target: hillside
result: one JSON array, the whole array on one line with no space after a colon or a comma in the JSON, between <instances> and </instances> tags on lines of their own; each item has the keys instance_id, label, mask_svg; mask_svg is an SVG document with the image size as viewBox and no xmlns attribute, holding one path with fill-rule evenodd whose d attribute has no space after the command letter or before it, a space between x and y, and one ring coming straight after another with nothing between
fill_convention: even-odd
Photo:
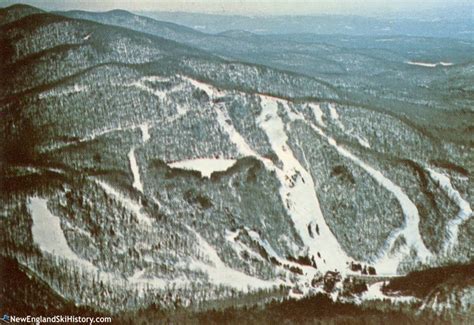
<instances>
[{"instance_id":1,"label":"hillside","mask_svg":"<svg viewBox=\"0 0 474 325\"><path fill-rule=\"evenodd\" d=\"M472 69L474 46L473 40L462 40L443 37L438 38L398 34L382 35L340 35L340 33L325 35L321 31L293 34L288 32L271 35L254 34L240 30L232 30L216 34L208 34L182 26L122 11L99 13L81 11L59 12L59 14L71 17L91 20L124 27L170 39L193 46L229 59L262 65L312 77L337 89L341 99L409 120L425 132L438 139L445 139L462 144L472 146L474 139L470 134L468 121L472 120L472 90L469 82ZM282 20L294 21L293 17L283 17L273 22L290 29L287 22ZM362 25L375 31L380 22L367 22ZM343 17L332 17L336 25L344 22ZM319 25L324 26L324 18Z\"/></svg>"}]
</instances>

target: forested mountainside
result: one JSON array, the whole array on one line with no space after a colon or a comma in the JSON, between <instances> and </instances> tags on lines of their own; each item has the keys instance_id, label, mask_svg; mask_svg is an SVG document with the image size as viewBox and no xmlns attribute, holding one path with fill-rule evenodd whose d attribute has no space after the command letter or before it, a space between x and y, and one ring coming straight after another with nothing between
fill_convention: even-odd
<instances>
[{"instance_id":1,"label":"forested mountainside","mask_svg":"<svg viewBox=\"0 0 474 325\"><path fill-rule=\"evenodd\" d=\"M468 315L472 310L472 283L467 276L467 290L446 285L420 295L406 289L404 293L388 292L384 284L400 274L440 266L472 263L473 218L472 147L469 140L454 142L436 135L407 118L352 101L340 86L313 76L224 58L220 53L198 49L172 40L119 27L52 14L21 5L1 9L0 46L2 84L0 88L1 184L1 255L13 259L64 300L107 313L143 309L153 304L160 309L189 308L198 312L231 299L241 305L322 293L334 301L365 304L379 298L398 303L416 302L426 310ZM465 126L472 110L453 110L452 117Z\"/></svg>"},{"instance_id":2,"label":"forested mountainside","mask_svg":"<svg viewBox=\"0 0 474 325\"><path fill-rule=\"evenodd\" d=\"M438 139L447 139L462 145L472 145L474 139L468 121L473 119L472 107L473 105L472 84L474 41L467 39L458 39L395 35L376 36L321 35L312 33L300 34L290 34L260 35L238 30L233 30L217 34L208 34L171 23L159 21L120 10L98 13L79 11L60 12L60 14L75 18L81 18L124 27L178 41L202 49L229 59L267 66L313 77L338 88L341 100L393 115L400 119L413 123L431 136ZM319 24L324 24L324 18Z\"/></svg>"}]
</instances>

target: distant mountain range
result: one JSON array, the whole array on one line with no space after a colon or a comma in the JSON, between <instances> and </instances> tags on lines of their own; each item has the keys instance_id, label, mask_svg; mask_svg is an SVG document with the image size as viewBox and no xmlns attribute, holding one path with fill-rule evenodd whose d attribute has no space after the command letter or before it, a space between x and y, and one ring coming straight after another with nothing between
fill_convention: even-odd
<instances>
[{"instance_id":1,"label":"distant mountain range","mask_svg":"<svg viewBox=\"0 0 474 325\"><path fill-rule=\"evenodd\" d=\"M304 15L264 16L260 15L250 16L208 14L181 12L138 12L136 13L162 21L171 22L209 33L219 33L231 30L243 30L259 34L294 34L307 33L325 35L378 36L448 37L473 41L474 33L474 23L472 19L472 4L470 6L447 8L437 11L425 11L421 14L411 13L402 13L385 16L367 17L352 15Z\"/></svg>"}]
</instances>

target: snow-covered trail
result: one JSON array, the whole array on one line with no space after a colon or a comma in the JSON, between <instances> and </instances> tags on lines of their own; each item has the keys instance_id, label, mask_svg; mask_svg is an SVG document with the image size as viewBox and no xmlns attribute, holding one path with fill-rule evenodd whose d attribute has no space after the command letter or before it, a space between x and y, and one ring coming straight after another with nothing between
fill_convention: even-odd
<instances>
[{"instance_id":1,"label":"snow-covered trail","mask_svg":"<svg viewBox=\"0 0 474 325\"><path fill-rule=\"evenodd\" d=\"M247 144L246 140L242 136L231 124L227 123L227 120L230 120L230 118L226 112L225 112L223 107L216 105L215 109L217 121L221 127L226 133L229 137L231 142L236 146L238 151L244 156L251 156L256 157L260 159L267 164L271 164L271 161L263 158Z\"/></svg>"},{"instance_id":2,"label":"snow-covered trail","mask_svg":"<svg viewBox=\"0 0 474 325\"><path fill-rule=\"evenodd\" d=\"M250 146L229 121L229 117L221 105L214 105L217 121L243 156L252 156L262 161L267 169L275 171L281 184L279 195L286 206L289 214L291 216L297 230L312 256L322 255L326 263L320 263L320 269L346 271L347 263L351 260L343 250L335 237L330 230L322 215L314 188L314 183L311 176L301 165L295 157L286 143L287 139L283 123L277 114L277 103L265 96L261 96L263 102L267 103L260 117L260 125L267 134L274 150L284 165L283 169L276 167L272 161L261 156ZM212 98L218 98L224 94L212 86L194 80L188 79L194 86L203 90ZM320 238L312 238L307 229L316 226L320 228ZM272 121L265 121L265 116L269 113Z\"/></svg>"},{"instance_id":3,"label":"snow-covered trail","mask_svg":"<svg viewBox=\"0 0 474 325\"><path fill-rule=\"evenodd\" d=\"M402 234L405 238L408 246L415 249L420 259L424 261L431 257L432 253L427 249L421 237L419 230L419 216L418 211L415 205L409 198L403 190L380 172L364 162L346 149L338 145L336 141L331 137L325 134L323 130L309 122L311 128L322 137L326 139L330 145L334 147L341 155L351 160L363 169L381 186L393 194L401 206L405 219L403 227L395 232L387 239L385 252L376 262L375 266L379 274L396 274L397 267L403 258L404 252L390 253L392 247L397 238ZM308 123L302 116L298 118Z\"/></svg>"},{"instance_id":4,"label":"snow-covered trail","mask_svg":"<svg viewBox=\"0 0 474 325\"><path fill-rule=\"evenodd\" d=\"M118 132L133 130L139 128L143 132L144 128L146 128L145 133L149 131L147 130L153 126L146 122L141 124L121 125L115 127L100 129L96 130L85 136L76 141L71 141L64 143L60 144L56 144L45 146L40 149L40 152L48 152L61 149L67 148L67 147L76 145L79 143L83 143L92 141L102 136L107 135L111 133ZM148 141L148 137L146 141Z\"/></svg>"},{"instance_id":5,"label":"snow-covered trail","mask_svg":"<svg viewBox=\"0 0 474 325\"><path fill-rule=\"evenodd\" d=\"M218 122L242 155L255 157L261 160L269 170L275 171L281 183L280 196L287 206L288 210L297 229L303 240L312 253L316 250L326 255L327 269L336 268L344 272L347 262L351 260L343 250L335 237L330 230L322 215L314 188L314 182L311 176L302 166L294 156L286 142L285 125L277 113L278 109L277 102L285 102L276 98L261 95L263 109L258 121L261 128L266 132L271 144L272 148L284 165L281 170L269 160L262 157L249 146L246 141L235 129L231 123L226 123L229 118L223 108L216 104L215 109ZM387 239L385 252L376 262L376 268L379 273L390 274L396 274L398 265L410 248L414 248L422 262L433 256L425 246L419 232L419 216L417 208L402 189L387 178L379 171L367 164L344 148L338 145L334 139L328 136L318 127L308 121L298 113L291 112L286 105L290 119L301 119L311 127L343 156L351 160L362 168L384 188L393 194L401 206L405 220L403 227L397 230ZM212 97L223 95L220 91L215 90L212 86L198 82L192 82L195 86L203 89ZM405 251L391 252L393 245L401 234L405 237L407 246ZM312 238L307 231L308 227L318 224L322 240L318 242L317 238ZM329 105L330 118L344 131L344 127L340 121L335 107ZM321 122L322 118L317 109L313 106L313 112L317 121Z\"/></svg>"},{"instance_id":6,"label":"snow-covered trail","mask_svg":"<svg viewBox=\"0 0 474 325\"><path fill-rule=\"evenodd\" d=\"M419 258L424 261L432 256L431 252L426 247L421 237L419 230L419 224L420 220L418 211L415 205L401 188L388 179L379 171L365 163L345 149L338 146L334 139L329 138L328 142L335 147L340 154L350 159L362 168L375 180L384 188L390 192L395 196L401 207L405 218L403 228L398 235L403 235L405 238L408 246L415 248ZM395 257L395 261L399 261L401 256L392 257L387 251L384 256L376 262L376 267L380 274L384 272L389 273L394 273L392 262ZM389 238L389 243L388 247L392 248L394 242L398 236Z\"/></svg>"},{"instance_id":7,"label":"snow-covered trail","mask_svg":"<svg viewBox=\"0 0 474 325\"><path fill-rule=\"evenodd\" d=\"M344 273L347 267L346 262L352 261L342 249L323 218L316 195L312 178L293 155L286 142L286 136L283 123L279 118L275 121L280 129L273 129L272 125L265 124L265 116L259 118L264 123L263 128L267 130L274 141L272 145L277 155L281 154L280 160L284 163L283 170L276 167L272 161L261 156L251 148L243 137L231 124L227 123L228 117L224 110L216 106L217 121L243 156L252 156L262 161L268 170L275 171L281 185L279 193L299 234L312 255L317 256L318 251L327 263L319 263L318 267L323 270L338 270ZM312 238L308 232L308 226L315 228L317 224L321 232L319 238ZM275 106L271 105L268 112L272 115L276 113Z\"/></svg>"},{"instance_id":8,"label":"snow-covered trail","mask_svg":"<svg viewBox=\"0 0 474 325\"><path fill-rule=\"evenodd\" d=\"M296 158L287 143L288 139L283 121L278 114L278 101L276 98L260 95L262 110L260 115L257 119L258 124L266 134L273 150L282 163L282 169L277 169L277 175L281 181L280 193L299 235L305 244L309 249L310 255L317 256L319 252L325 261L328 269L343 271L347 268L347 263L350 259L344 251L324 219L315 190L314 182L311 175L300 163ZM316 227L317 225L319 229L319 235L311 236L307 227Z\"/></svg>"},{"instance_id":9,"label":"snow-covered trail","mask_svg":"<svg viewBox=\"0 0 474 325\"><path fill-rule=\"evenodd\" d=\"M334 104L329 103L328 106L330 117L333 122L343 131L345 131L345 127L341 121L340 122L340 118L336 108Z\"/></svg>"},{"instance_id":10,"label":"snow-covered trail","mask_svg":"<svg viewBox=\"0 0 474 325\"><path fill-rule=\"evenodd\" d=\"M368 140L364 137L360 135L359 135L352 129L347 130L342 122L340 118L340 116L335 105L330 103L331 104L328 104L330 116L331 120L337 125L339 129L345 133L348 136L354 139L362 146L368 149L371 149L370 144Z\"/></svg>"},{"instance_id":11,"label":"snow-covered trail","mask_svg":"<svg viewBox=\"0 0 474 325\"><path fill-rule=\"evenodd\" d=\"M128 154L128 157L131 170L133 178L133 182L132 186L136 189L142 193L143 193L143 184L141 180L140 173L140 171L135 154L135 149L137 149L133 146L130 150ZM148 123L144 123L138 126L142 134L142 144L145 144L150 138L149 129L149 125Z\"/></svg>"},{"instance_id":12,"label":"snow-covered trail","mask_svg":"<svg viewBox=\"0 0 474 325\"><path fill-rule=\"evenodd\" d=\"M56 256L70 260L91 271L96 271L96 267L90 262L79 257L76 253L72 251L67 242L60 224L60 218L51 213L47 206L48 201L49 200L37 197L30 197L27 204L29 212L30 212L33 222L31 230L34 242L41 250Z\"/></svg>"},{"instance_id":13,"label":"snow-covered trail","mask_svg":"<svg viewBox=\"0 0 474 325\"><path fill-rule=\"evenodd\" d=\"M449 252L449 250L454 248L458 242L458 238L459 226L473 216L473 212L469 203L463 199L461 195L452 185L449 177L432 169L427 168L429 174L432 179L439 184L440 187L445 191L447 195L452 201L458 205L459 209L457 216L449 221L447 227L447 231L449 236L443 247L445 252Z\"/></svg>"},{"instance_id":14,"label":"snow-covered trail","mask_svg":"<svg viewBox=\"0 0 474 325\"><path fill-rule=\"evenodd\" d=\"M346 130L345 126L342 122L339 114L335 105L336 104L328 103L329 116L330 120L342 131L350 137L355 139L360 145L368 149L372 148L371 147L369 142L366 138L362 136L357 134L353 129ZM308 107L309 107L314 118L316 122L316 124L322 128L326 128L326 125L323 120L324 114L319 104L311 103L307 103Z\"/></svg>"},{"instance_id":15,"label":"snow-covered trail","mask_svg":"<svg viewBox=\"0 0 474 325\"><path fill-rule=\"evenodd\" d=\"M140 174L138 165L136 160L135 153L135 149L136 148L132 147L128 154L128 156L133 177L133 182L132 186L138 190L139 191L143 193L143 185L140 178Z\"/></svg>"},{"instance_id":16,"label":"snow-covered trail","mask_svg":"<svg viewBox=\"0 0 474 325\"><path fill-rule=\"evenodd\" d=\"M59 88L48 90L39 94L39 99L43 99L51 97L57 97L70 95L76 93L84 92L89 90L90 88L91 87L79 84L75 84L71 86L64 86Z\"/></svg>"},{"instance_id":17,"label":"snow-covered trail","mask_svg":"<svg viewBox=\"0 0 474 325\"><path fill-rule=\"evenodd\" d=\"M136 202L122 193L115 189L107 183L101 180L95 180L98 185L102 187L107 194L115 197L119 201L122 206L135 215L140 223L144 225L148 226L152 225L152 220L146 213L142 211L142 205Z\"/></svg>"},{"instance_id":18,"label":"snow-covered trail","mask_svg":"<svg viewBox=\"0 0 474 325\"><path fill-rule=\"evenodd\" d=\"M172 286L178 287L188 285L190 281L186 279L175 279L171 280L161 279L154 277L148 278L142 277L144 270L138 272L133 276L129 277L126 282L121 276L110 272L104 272L87 260L82 258L72 251L68 244L63 231L60 225L60 218L52 214L47 207L47 199L36 197L30 197L27 204L30 213L33 221L32 229L33 241L43 251L55 256L75 263L75 265L94 276L98 276L102 281L110 283L116 286L128 286L135 287L141 294L150 288L163 289ZM59 290L58 294L63 295Z\"/></svg>"},{"instance_id":19,"label":"snow-covered trail","mask_svg":"<svg viewBox=\"0 0 474 325\"><path fill-rule=\"evenodd\" d=\"M285 283L282 281L269 281L260 279L246 274L240 271L235 270L225 265L218 255L215 249L198 233L193 229L188 226L185 227L197 238L197 248L201 253L207 259L207 263L192 258L188 266L192 269L196 269L205 272L208 276L210 281L215 284L219 284L235 288L243 292L247 292L253 289L272 288Z\"/></svg>"},{"instance_id":20,"label":"snow-covered trail","mask_svg":"<svg viewBox=\"0 0 474 325\"><path fill-rule=\"evenodd\" d=\"M140 130L142 134L142 142L145 143L151 138L149 131L150 125L148 123L144 123L140 125L139 126Z\"/></svg>"},{"instance_id":21,"label":"snow-covered trail","mask_svg":"<svg viewBox=\"0 0 474 325\"><path fill-rule=\"evenodd\" d=\"M323 119L324 115L319 104L315 104L311 103L307 105L310 107L310 108L317 123L322 127L326 127L326 125Z\"/></svg>"}]
</instances>

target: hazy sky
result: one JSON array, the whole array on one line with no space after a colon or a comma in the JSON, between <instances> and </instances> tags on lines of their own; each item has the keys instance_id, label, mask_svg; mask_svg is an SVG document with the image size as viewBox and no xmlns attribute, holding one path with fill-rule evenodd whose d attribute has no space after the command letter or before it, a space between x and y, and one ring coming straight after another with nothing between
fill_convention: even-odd
<instances>
[{"instance_id":1,"label":"hazy sky","mask_svg":"<svg viewBox=\"0 0 474 325\"><path fill-rule=\"evenodd\" d=\"M174 11L197 12L227 14L260 15L307 14L344 14L369 15L402 12L420 11L449 6L458 6L462 5L472 10L472 0L311 0L305 1L295 0L278 1L264 0L256 1L242 0L238 1L232 0L193 0L189 1L181 0L103 0L96 1L88 0L12 0L0 0L0 6L7 6L14 3L27 3L42 8L52 10L60 10L79 9L95 11L104 11L114 9L124 9L132 11Z\"/></svg>"}]
</instances>

